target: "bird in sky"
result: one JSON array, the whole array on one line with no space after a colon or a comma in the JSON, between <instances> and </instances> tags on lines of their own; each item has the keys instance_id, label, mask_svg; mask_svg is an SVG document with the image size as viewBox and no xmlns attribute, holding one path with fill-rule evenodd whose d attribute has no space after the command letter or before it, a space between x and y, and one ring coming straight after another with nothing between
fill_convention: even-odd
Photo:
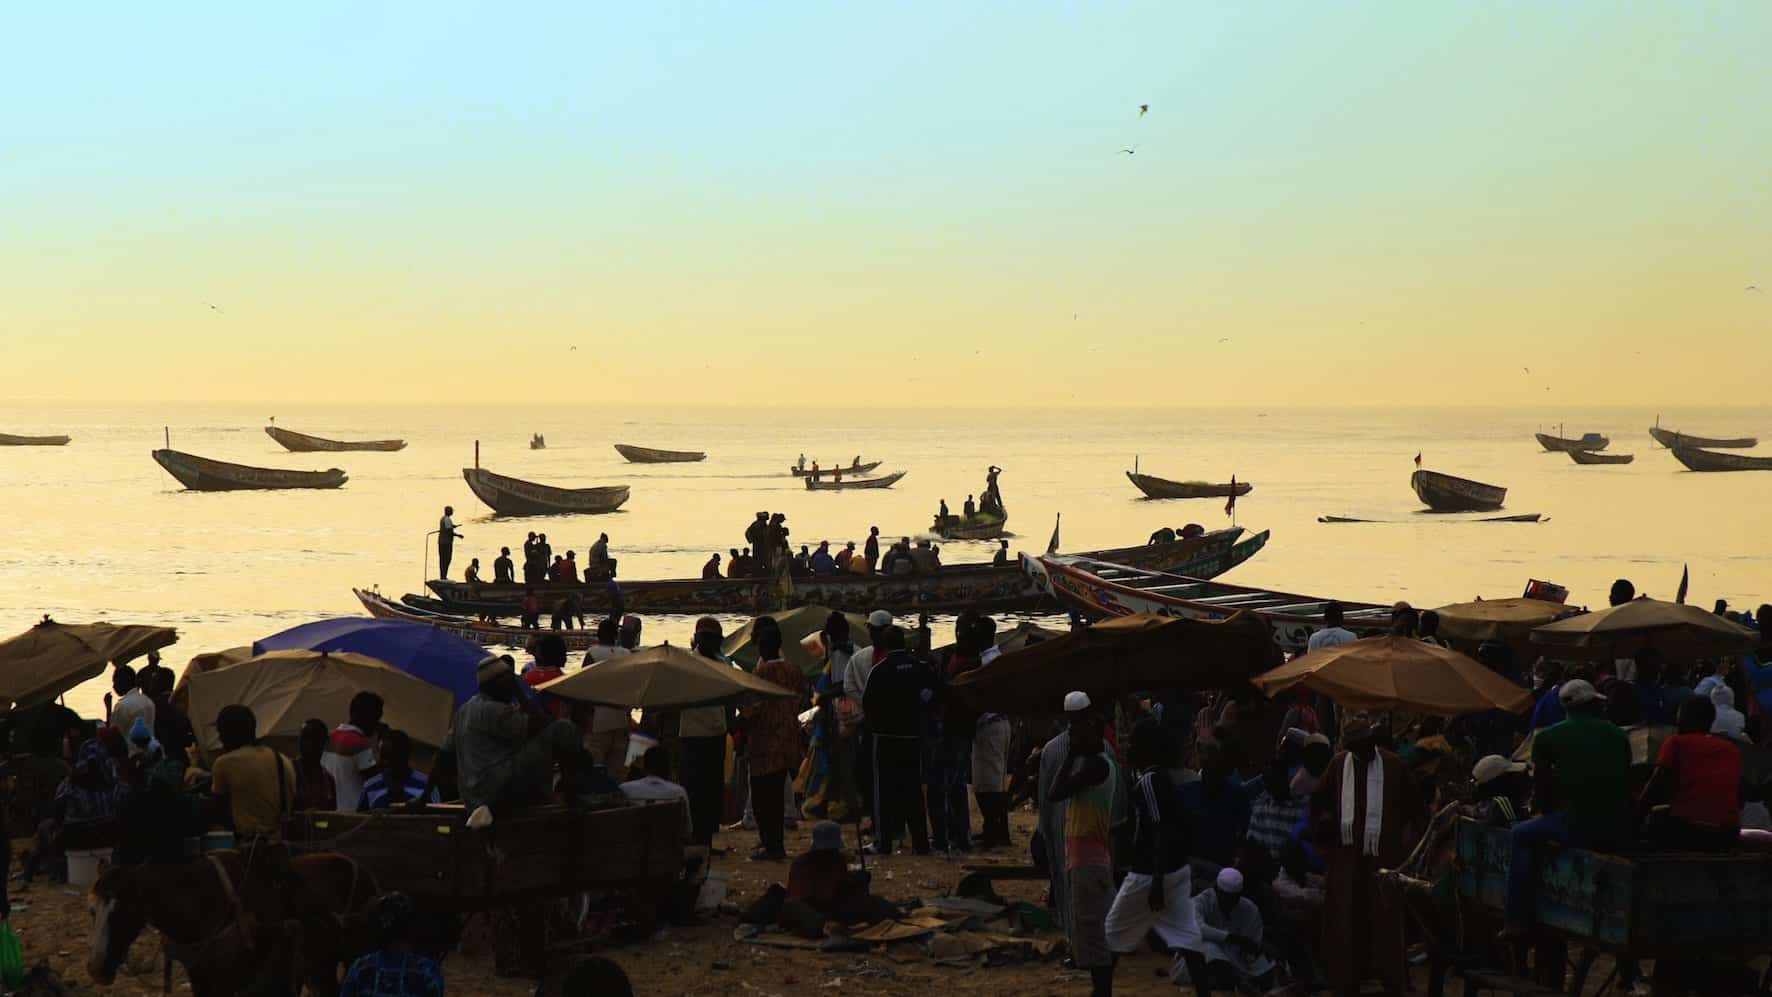
<instances>
[{"instance_id":1,"label":"bird in sky","mask_svg":"<svg viewBox=\"0 0 1772 997\"><path fill-rule=\"evenodd\" d=\"M1529 376L1531 372L1528 367L1522 367L1523 371Z\"/></svg>"},{"instance_id":2,"label":"bird in sky","mask_svg":"<svg viewBox=\"0 0 1772 997\"><path fill-rule=\"evenodd\" d=\"M1150 104L1141 104L1139 107L1139 117L1141 118L1145 116L1149 109Z\"/></svg>"},{"instance_id":3,"label":"bird in sky","mask_svg":"<svg viewBox=\"0 0 1772 997\"><path fill-rule=\"evenodd\" d=\"M576 345L569 347L569 351L577 351L578 347Z\"/></svg>"},{"instance_id":4,"label":"bird in sky","mask_svg":"<svg viewBox=\"0 0 1772 997\"><path fill-rule=\"evenodd\" d=\"M1756 285L1748 285L1745 289L1746 292L1751 292L1760 293L1760 288Z\"/></svg>"},{"instance_id":5,"label":"bird in sky","mask_svg":"<svg viewBox=\"0 0 1772 997\"><path fill-rule=\"evenodd\" d=\"M1217 342L1221 344L1229 341L1229 337L1224 337L1217 340Z\"/></svg>"},{"instance_id":6,"label":"bird in sky","mask_svg":"<svg viewBox=\"0 0 1772 997\"><path fill-rule=\"evenodd\" d=\"M204 302L205 305L210 309L219 313L222 311L222 310L212 303Z\"/></svg>"},{"instance_id":7,"label":"bird in sky","mask_svg":"<svg viewBox=\"0 0 1772 997\"><path fill-rule=\"evenodd\" d=\"M1133 155L1135 154L1135 148L1122 148L1119 152L1120 154Z\"/></svg>"}]
</instances>

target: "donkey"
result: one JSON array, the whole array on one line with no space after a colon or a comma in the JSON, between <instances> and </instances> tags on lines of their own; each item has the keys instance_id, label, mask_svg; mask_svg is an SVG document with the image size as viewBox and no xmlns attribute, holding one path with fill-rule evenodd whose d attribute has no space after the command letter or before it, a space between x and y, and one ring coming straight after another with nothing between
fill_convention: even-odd
<instances>
[{"instance_id":1,"label":"donkey","mask_svg":"<svg viewBox=\"0 0 1772 997\"><path fill-rule=\"evenodd\" d=\"M179 864L102 868L90 894L94 923L87 969L95 984L110 985L135 939L150 925L162 934L168 957L184 967L194 997L230 997L245 990L264 970L273 953L254 950L239 897L247 872L239 852L224 851ZM289 869L305 883L305 891L324 910L292 912L284 937L295 943L291 978L319 997L337 997L340 964L371 948L363 931L347 931L347 922L360 917L378 889L374 876L352 859L334 852L293 857Z\"/></svg>"}]
</instances>

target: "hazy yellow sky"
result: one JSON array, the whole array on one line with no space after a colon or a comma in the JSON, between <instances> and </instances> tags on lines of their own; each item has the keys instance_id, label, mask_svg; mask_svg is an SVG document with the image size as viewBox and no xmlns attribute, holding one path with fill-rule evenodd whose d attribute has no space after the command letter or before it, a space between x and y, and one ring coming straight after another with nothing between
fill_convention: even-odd
<instances>
[{"instance_id":1,"label":"hazy yellow sky","mask_svg":"<svg viewBox=\"0 0 1772 997\"><path fill-rule=\"evenodd\" d=\"M564 4L519 12L494 4L214 6L77 12L39 3L0 10L7 110L0 154L0 333L12 399L481 403L687 401L1128 404L1758 403L1772 318L1772 3L1657 4L1122 4Z\"/></svg>"}]
</instances>

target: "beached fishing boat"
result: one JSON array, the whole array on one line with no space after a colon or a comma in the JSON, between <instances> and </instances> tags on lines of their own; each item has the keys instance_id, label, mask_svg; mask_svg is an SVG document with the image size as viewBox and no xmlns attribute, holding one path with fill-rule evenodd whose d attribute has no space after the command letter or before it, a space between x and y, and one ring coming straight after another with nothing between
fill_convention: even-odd
<instances>
[{"instance_id":1,"label":"beached fishing boat","mask_svg":"<svg viewBox=\"0 0 1772 997\"><path fill-rule=\"evenodd\" d=\"M636 463L659 463L698 462L706 459L706 453L697 451L675 451L650 448L624 444L614 444L614 448L628 461Z\"/></svg>"},{"instance_id":2,"label":"beached fishing boat","mask_svg":"<svg viewBox=\"0 0 1772 997\"><path fill-rule=\"evenodd\" d=\"M1198 481L1175 481L1127 470L1126 476L1146 496L1153 499L1178 499L1228 497L1233 494L1240 496L1248 494L1253 488L1249 482L1217 483Z\"/></svg>"},{"instance_id":3,"label":"beached fishing boat","mask_svg":"<svg viewBox=\"0 0 1772 997\"><path fill-rule=\"evenodd\" d=\"M265 432L286 449L293 452L392 452L406 448L406 441L397 439L362 441L339 441L304 434L273 425L265 426Z\"/></svg>"},{"instance_id":4,"label":"beached fishing boat","mask_svg":"<svg viewBox=\"0 0 1772 997\"><path fill-rule=\"evenodd\" d=\"M629 486L615 486L580 488L563 488L516 479L476 467L462 469L463 477L474 494L500 515L519 516L566 514L597 514L614 512L629 498Z\"/></svg>"},{"instance_id":5,"label":"beached fishing boat","mask_svg":"<svg viewBox=\"0 0 1772 997\"><path fill-rule=\"evenodd\" d=\"M1705 449L1745 449L1757 446L1759 441L1755 437L1733 438L1715 438L1686 434L1662 428L1658 424L1647 431L1655 441L1670 449L1681 447L1693 447Z\"/></svg>"},{"instance_id":6,"label":"beached fishing boat","mask_svg":"<svg viewBox=\"0 0 1772 997\"><path fill-rule=\"evenodd\" d=\"M67 445L71 438L65 435L27 436L0 433L0 446L60 446Z\"/></svg>"},{"instance_id":7,"label":"beached fishing boat","mask_svg":"<svg viewBox=\"0 0 1772 997\"><path fill-rule=\"evenodd\" d=\"M1048 555L1022 558L1023 570L1039 587L1090 618L1099 619L1143 613L1198 619L1219 619L1243 610L1257 615L1270 625L1276 643L1286 651L1304 650L1311 634L1325 626L1322 613L1329 599L1219 583L1178 574L1151 571L1078 556ZM1363 635L1386 632L1390 625L1390 607L1373 604L1343 602L1346 628Z\"/></svg>"},{"instance_id":8,"label":"beached fishing boat","mask_svg":"<svg viewBox=\"0 0 1772 997\"><path fill-rule=\"evenodd\" d=\"M347 480L347 473L337 468L320 471L310 471L264 468L218 461L170 449L157 449L152 452L153 459L189 490L209 491L307 489L329 489L341 487Z\"/></svg>"},{"instance_id":9,"label":"beached fishing boat","mask_svg":"<svg viewBox=\"0 0 1772 997\"><path fill-rule=\"evenodd\" d=\"M1411 487L1425 505L1437 512L1477 512L1497 510L1503 506L1507 488L1487 484L1432 471L1417 469L1411 476Z\"/></svg>"},{"instance_id":10,"label":"beached fishing boat","mask_svg":"<svg viewBox=\"0 0 1772 997\"><path fill-rule=\"evenodd\" d=\"M1760 457L1729 453L1719 453L1683 443L1670 449L1674 457L1692 471L1709 472L1772 470L1772 457Z\"/></svg>"},{"instance_id":11,"label":"beached fishing boat","mask_svg":"<svg viewBox=\"0 0 1772 997\"><path fill-rule=\"evenodd\" d=\"M1575 463L1586 465L1613 465L1630 464L1634 459L1634 454L1606 454L1588 450L1572 449L1565 451Z\"/></svg>"},{"instance_id":12,"label":"beached fishing boat","mask_svg":"<svg viewBox=\"0 0 1772 997\"><path fill-rule=\"evenodd\" d=\"M790 466L790 474L797 477L811 476L824 477L840 471L843 475L864 475L877 469L884 461L873 461L864 463L853 463L847 466L839 467L820 467L815 469L811 467L801 468L797 466Z\"/></svg>"},{"instance_id":13,"label":"beached fishing boat","mask_svg":"<svg viewBox=\"0 0 1772 997\"><path fill-rule=\"evenodd\" d=\"M843 478L843 479L807 476L803 479L807 490L881 489L890 487L905 476L907 472L901 471L876 478Z\"/></svg>"},{"instance_id":14,"label":"beached fishing boat","mask_svg":"<svg viewBox=\"0 0 1772 997\"><path fill-rule=\"evenodd\" d=\"M1596 451L1605 449L1610 443L1609 438L1599 433L1586 433L1579 439L1571 439L1539 432L1534 435L1546 452L1566 452L1574 450Z\"/></svg>"},{"instance_id":15,"label":"beached fishing boat","mask_svg":"<svg viewBox=\"0 0 1772 997\"><path fill-rule=\"evenodd\" d=\"M625 610L648 614L745 614L809 605L861 613L883 608L896 612L956 612L970 607L993 612L1031 611L1055 606L1038 592L1013 564L966 563L946 565L936 573L917 575L827 575L795 578L681 579L623 581L620 586ZM567 594L578 595L587 616L611 608L605 583L477 584L440 579L427 582L438 603L405 601L410 607L468 615L516 616L526 591L533 588L545 609L550 609ZM1229 528L1186 540L1093 552L1122 562L1207 576L1220 575L1256 555L1269 539L1265 531L1243 540L1242 528Z\"/></svg>"}]
</instances>

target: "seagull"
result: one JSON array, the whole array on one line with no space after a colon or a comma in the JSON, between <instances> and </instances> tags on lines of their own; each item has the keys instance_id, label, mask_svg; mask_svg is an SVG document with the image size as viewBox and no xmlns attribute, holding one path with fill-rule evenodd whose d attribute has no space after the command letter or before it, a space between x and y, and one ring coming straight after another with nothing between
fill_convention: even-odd
<instances>
[{"instance_id":1,"label":"seagull","mask_svg":"<svg viewBox=\"0 0 1772 997\"><path fill-rule=\"evenodd\" d=\"M220 309L212 303L205 302L203 303L210 309L219 313L223 310Z\"/></svg>"},{"instance_id":2,"label":"seagull","mask_svg":"<svg viewBox=\"0 0 1772 997\"><path fill-rule=\"evenodd\" d=\"M1131 155L1135 155L1135 148L1123 148L1118 151L1122 154Z\"/></svg>"},{"instance_id":3,"label":"seagull","mask_svg":"<svg viewBox=\"0 0 1772 997\"><path fill-rule=\"evenodd\" d=\"M1140 118L1145 116L1149 109L1150 104L1141 104L1139 107L1139 114Z\"/></svg>"},{"instance_id":4,"label":"seagull","mask_svg":"<svg viewBox=\"0 0 1772 997\"><path fill-rule=\"evenodd\" d=\"M1229 341L1229 337L1225 337L1221 338L1216 341L1221 344Z\"/></svg>"},{"instance_id":5,"label":"seagull","mask_svg":"<svg viewBox=\"0 0 1772 997\"><path fill-rule=\"evenodd\" d=\"M1760 288L1756 285L1748 285L1745 289L1746 292L1751 292L1760 293Z\"/></svg>"},{"instance_id":6,"label":"seagull","mask_svg":"<svg viewBox=\"0 0 1772 997\"><path fill-rule=\"evenodd\" d=\"M569 351L577 351L578 347L576 345L569 347Z\"/></svg>"},{"instance_id":7,"label":"seagull","mask_svg":"<svg viewBox=\"0 0 1772 997\"><path fill-rule=\"evenodd\" d=\"M1522 367L1523 371L1528 375L1531 373L1529 368L1525 367Z\"/></svg>"}]
</instances>

